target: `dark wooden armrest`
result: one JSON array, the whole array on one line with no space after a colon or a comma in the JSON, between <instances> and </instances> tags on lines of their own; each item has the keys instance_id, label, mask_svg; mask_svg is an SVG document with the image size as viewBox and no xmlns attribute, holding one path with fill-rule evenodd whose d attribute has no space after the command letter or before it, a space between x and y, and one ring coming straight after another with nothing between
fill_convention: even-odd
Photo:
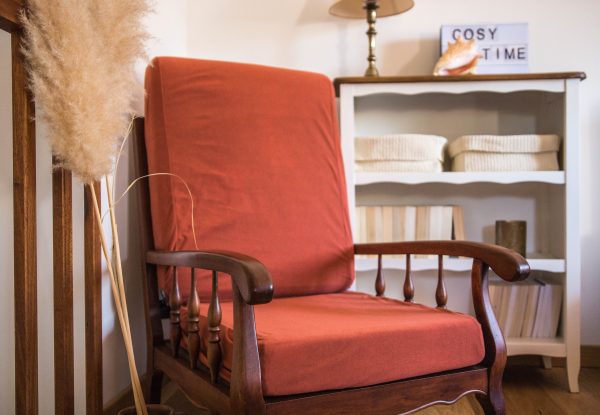
<instances>
[{"instance_id":1,"label":"dark wooden armrest","mask_svg":"<svg viewBox=\"0 0 600 415\"><path fill-rule=\"evenodd\" d=\"M272 278L264 265L254 258L238 253L222 251L148 251L146 257L147 263L164 266L186 267L203 269L230 274L244 301L249 305L269 303L272 299L273 293Z\"/></svg>"},{"instance_id":2,"label":"dark wooden armrest","mask_svg":"<svg viewBox=\"0 0 600 415\"><path fill-rule=\"evenodd\" d=\"M201 338L200 329L200 303L196 288L196 278L194 269L203 269L213 271L211 297L206 319L208 327L207 347L206 354L211 383L217 384L222 363L221 340L220 332L222 315L218 292L218 273L226 273L232 277L234 288L233 292L234 302L234 328L232 381L230 386L234 413L242 413L239 409L246 403L241 397L251 394L252 390L260 390L258 404L263 405L259 358L254 316L254 305L271 302L273 295L273 284L271 276L265 266L254 258L238 253L223 251L148 251L146 255L146 263L155 265L176 267L172 290L170 297L171 319L171 345L173 357L177 357L181 338L183 333L180 323L180 299L176 273L178 267L192 267L190 295L187 305L188 313L186 334L189 364L191 369L196 369L199 363ZM259 374L246 377L241 374Z\"/></svg>"},{"instance_id":3,"label":"dark wooden armrest","mask_svg":"<svg viewBox=\"0 0 600 415\"><path fill-rule=\"evenodd\" d=\"M529 275L530 269L529 265L523 257L514 251L496 245L465 241L412 241L409 242L375 243L359 244L355 245L355 254L366 255L398 255L405 254L458 256L476 259L488 265L503 279L510 282L524 280Z\"/></svg>"}]
</instances>

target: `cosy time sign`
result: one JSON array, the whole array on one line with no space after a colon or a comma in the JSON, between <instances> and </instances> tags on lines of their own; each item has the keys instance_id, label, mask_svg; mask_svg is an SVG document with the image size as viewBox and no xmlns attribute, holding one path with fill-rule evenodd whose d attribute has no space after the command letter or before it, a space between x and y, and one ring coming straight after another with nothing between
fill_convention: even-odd
<instances>
[{"instance_id":1,"label":"cosy time sign","mask_svg":"<svg viewBox=\"0 0 600 415\"><path fill-rule=\"evenodd\" d=\"M441 53L445 52L448 46L448 42L455 42L460 36L465 40L475 39L482 57L478 66L477 73L483 74L504 73L523 73L529 71L528 28L528 23L517 23L513 24L482 24L460 25L444 25L441 29Z\"/></svg>"}]
</instances>

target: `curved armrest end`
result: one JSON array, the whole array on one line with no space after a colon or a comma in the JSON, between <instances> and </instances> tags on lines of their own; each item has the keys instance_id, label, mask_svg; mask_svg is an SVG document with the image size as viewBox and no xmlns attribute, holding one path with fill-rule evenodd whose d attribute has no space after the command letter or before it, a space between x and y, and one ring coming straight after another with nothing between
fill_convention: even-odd
<instances>
[{"instance_id":1,"label":"curved armrest end","mask_svg":"<svg viewBox=\"0 0 600 415\"><path fill-rule=\"evenodd\" d=\"M523 280L527 278L530 272L529 263L519 254L506 248L495 245L468 241L412 241L410 242L372 243L355 245L355 254L380 255L397 255L404 254L441 255L467 257L482 261L504 280L511 282Z\"/></svg>"},{"instance_id":2,"label":"curved armrest end","mask_svg":"<svg viewBox=\"0 0 600 415\"><path fill-rule=\"evenodd\" d=\"M224 251L148 251L146 257L147 263L164 266L172 266L198 268L229 274L232 278L235 285L239 290L245 302L250 305L267 303L272 300L274 287L270 273L262 263L256 259L240 253Z\"/></svg>"}]
</instances>

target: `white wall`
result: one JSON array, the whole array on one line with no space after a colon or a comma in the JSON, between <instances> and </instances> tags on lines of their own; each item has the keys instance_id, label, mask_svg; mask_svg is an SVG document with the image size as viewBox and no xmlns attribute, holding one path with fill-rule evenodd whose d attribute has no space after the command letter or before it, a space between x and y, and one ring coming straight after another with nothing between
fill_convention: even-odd
<instances>
[{"instance_id":1,"label":"white wall","mask_svg":"<svg viewBox=\"0 0 600 415\"><path fill-rule=\"evenodd\" d=\"M582 84L581 105L583 150L582 215L583 260L582 275L582 344L600 344L600 303L596 300L600 289L600 256L596 253L600 242L600 197L594 177L600 177L600 163L593 163L600 150L600 140L596 140L596 131L600 131L600 60L597 55L600 38L600 3L593 0L575 0L567 4L557 0L506 0L501 2L493 0L416 0L414 9L402 15L384 18L378 21L378 65L381 75L409 75L430 74L438 56L440 25L447 24L493 22L529 22L530 40L530 68L532 72L584 70L590 78ZM336 1L308 0L263 0L259 2L224 0L217 2L198 0L190 3L187 18L189 34L188 53L192 57L249 62L322 72L331 77L361 75L366 67L366 27L363 21L345 20L328 15L328 7Z\"/></svg>"},{"instance_id":2,"label":"white wall","mask_svg":"<svg viewBox=\"0 0 600 415\"><path fill-rule=\"evenodd\" d=\"M146 363L145 336L140 255L137 236L138 230L136 194L132 191L129 196L123 199L117 207L117 220L121 244L125 283L137 365L140 373L144 374ZM112 298L108 277L105 273L102 284L103 300L103 386L105 403L110 402L129 385L129 374L124 346ZM146 25L151 36L148 53L149 58L159 55L185 56L187 52L187 25L188 0L156 0L155 5L155 12L147 18ZM133 159L130 155L132 149L128 144L122 156L117 181L117 197L134 180ZM143 113L143 75L147 63L141 63L138 68L140 84L137 103L138 113Z\"/></svg>"},{"instance_id":3,"label":"white wall","mask_svg":"<svg viewBox=\"0 0 600 415\"><path fill-rule=\"evenodd\" d=\"M0 400L3 408L10 408L9 413L14 410L15 395L14 372L15 364L14 327L14 285L12 277L13 271L13 230L12 219L13 215L12 184L12 137L11 62L11 39L8 33L0 31L0 190L0 277L2 281L2 294L0 294L0 329L2 333L0 337L0 374Z\"/></svg>"}]
</instances>

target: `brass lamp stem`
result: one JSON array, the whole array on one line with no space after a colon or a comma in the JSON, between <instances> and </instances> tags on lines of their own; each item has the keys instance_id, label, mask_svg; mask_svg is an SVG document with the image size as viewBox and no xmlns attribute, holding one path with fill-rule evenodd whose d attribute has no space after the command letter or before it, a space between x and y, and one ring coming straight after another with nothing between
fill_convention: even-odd
<instances>
[{"instance_id":1,"label":"brass lamp stem","mask_svg":"<svg viewBox=\"0 0 600 415\"><path fill-rule=\"evenodd\" d=\"M379 16L379 18L401 14L411 9L414 5L414 0L339 0L329 8L329 13L338 17L364 19L366 14L366 18L368 25L368 29L366 33L368 38L368 66L364 75L366 77L376 77L380 75L376 66L376 21Z\"/></svg>"},{"instance_id":2,"label":"brass lamp stem","mask_svg":"<svg viewBox=\"0 0 600 415\"><path fill-rule=\"evenodd\" d=\"M367 15L368 29L366 33L368 37L369 52L367 60L368 60L368 67L365 72L365 76L369 77L376 76L380 76L376 66L376 57L375 53L376 45L376 37L377 33L375 24L376 24L377 11L378 5L376 1L366 1L364 6Z\"/></svg>"}]
</instances>

